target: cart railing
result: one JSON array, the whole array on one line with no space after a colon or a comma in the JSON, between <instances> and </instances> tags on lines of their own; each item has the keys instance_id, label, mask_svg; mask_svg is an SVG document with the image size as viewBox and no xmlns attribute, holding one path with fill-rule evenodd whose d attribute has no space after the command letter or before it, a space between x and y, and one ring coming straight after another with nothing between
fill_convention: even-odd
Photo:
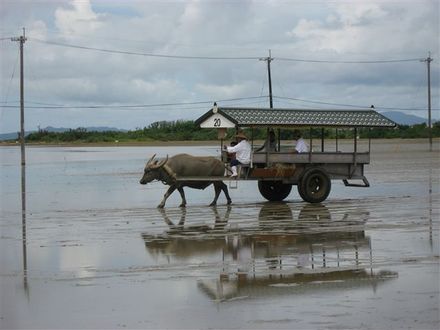
<instances>
[{"instance_id":1,"label":"cart railing","mask_svg":"<svg viewBox=\"0 0 440 330\"><path fill-rule=\"evenodd\" d=\"M271 153L261 152L253 153L252 162L254 164L259 164L264 163L271 164L276 163L299 164L306 164L310 163L325 164L369 164L370 160L370 153L368 152L357 153L351 152L315 152L298 154L286 152L275 152Z\"/></svg>"}]
</instances>

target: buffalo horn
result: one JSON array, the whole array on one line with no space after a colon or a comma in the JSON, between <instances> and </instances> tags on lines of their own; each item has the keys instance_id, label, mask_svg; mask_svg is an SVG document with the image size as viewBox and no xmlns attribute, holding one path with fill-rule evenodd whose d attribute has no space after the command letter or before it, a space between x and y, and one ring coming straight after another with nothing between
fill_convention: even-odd
<instances>
[{"instance_id":1,"label":"buffalo horn","mask_svg":"<svg viewBox=\"0 0 440 330\"><path fill-rule=\"evenodd\" d=\"M154 155L148 160L147 165L151 165L150 164L153 160L155 158L156 154L152 154Z\"/></svg>"},{"instance_id":2,"label":"buffalo horn","mask_svg":"<svg viewBox=\"0 0 440 330\"><path fill-rule=\"evenodd\" d=\"M165 160L163 160L156 164L148 166L151 168L149 169L157 169L163 166L168 160L168 155L167 155Z\"/></svg>"}]
</instances>

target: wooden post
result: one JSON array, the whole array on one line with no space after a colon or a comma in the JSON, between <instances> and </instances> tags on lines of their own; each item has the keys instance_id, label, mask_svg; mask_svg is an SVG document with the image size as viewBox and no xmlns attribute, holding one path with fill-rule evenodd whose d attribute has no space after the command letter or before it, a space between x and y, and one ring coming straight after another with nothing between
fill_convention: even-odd
<instances>
[{"instance_id":1,"label":"wooden post","mask_svg":"<svg viewBox=\"0 0 440 330\"><path fill-rule=\"evenodd\" d=\"M253 168L253 154L254 138L254 127L251 127L251 152L250 167Z\"/></svg>"},{"instance_id":2,"label":"wooden post","mask_svg":"<svg viewBox=\"0 0 440 330\"><path fill-rule=\"evenodd\" d=\"M265 152L266 154L266 167L269 167L269 144L268 145L267 143ZM266 132L266 136L265 145L267 141L268 143L269 135L269 127L268 126Z\"/></svg>"},{"instance_id":3,"label":"wooden post","mask_svg":"<svg viewBox=\"0 0 440 330\"><path fill-rule=\"evenodd\" d=\"M357 129L355 126L354 131L354 152L356 155L357 151Z\"/></svg>"},{"instance_id":4,"label":"wooden post","mask_svg":"<svg viewBox=\"0 0 440 330\"><path fill-rule=\"evenodd\" d=\"M336 127L336 152L340 151L338 149L338 130Z\"/></svg>"},{"instance_id":5,"label":"wooden post","mask_svg":"<svg viewBox=\"0 0 440 330\"><path fill-rule=\"evenodd\" d=\"M278 127L277 131L278 137L278 152L282 151L281 150L281 137L280 130Z\"/></svg>"},{"instance_id":6,"label":"wooden post","mask_svg":"<svg viewBox=\"0 0 440 330\"><path fill-rule=\"evenodd\" d=\"M368 128L368 132L369 144L368 151L370 154L371 150L371 128Z\"/></svg>"}]
</instances>

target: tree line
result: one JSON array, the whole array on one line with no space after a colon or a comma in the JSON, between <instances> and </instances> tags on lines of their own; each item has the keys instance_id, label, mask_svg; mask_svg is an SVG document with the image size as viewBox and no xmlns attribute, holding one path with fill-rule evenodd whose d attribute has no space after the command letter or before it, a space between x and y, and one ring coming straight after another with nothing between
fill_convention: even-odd
<instances>
[{"instance_id":1,"label":"tree line","mask_svg":"<svg viewBox=\"0 0 440 330\"><path fill-rule=\"evenodd\" d=\"M84 143L127 142L180 141L204 141L217 140L217 129L201 129L192 121L176 120L178 121L161 121L155 122L145 127L127 131L89 131L84 128L71 129L63 132L52 132L43 129L29 134L26 138L26 142L43 143ZM429 130L426 123L412 125L401 125L393 129L386 128L358 129L357 134L362 138L427 138L429 135ZM319 128L307 129L302 130L304 138L310 138L310 134L315 138L319 138L323 132L325 138L352 138L354 134L354 130L348 129L326 129L323 131ZM259 129L244 129L244 133L249 137L260 140L266 139L267 129L257 128ZM293 139L293 129L280 129L281 140L289 140ZM440 137L440 122L434 122L432 130L432 137ZM235 129L228 129L226 140L232 140L235 133Z\"/></svg>"}]
</instances>

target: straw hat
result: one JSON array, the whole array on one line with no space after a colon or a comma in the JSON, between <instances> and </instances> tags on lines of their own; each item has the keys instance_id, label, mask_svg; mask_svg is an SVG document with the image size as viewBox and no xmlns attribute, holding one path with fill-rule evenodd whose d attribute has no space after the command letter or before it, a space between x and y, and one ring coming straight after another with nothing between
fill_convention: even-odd
<instances>
[{"instance_id":1,"label":"straw hat","mask_svg":"<svg viewBox=\"0 0 440 330\"><path fill-rule=\"evenodd\" d=\"M246 135L244 133L240 132L241 133L236 134L235 138L236 136L236 138L247 139Z\"/></svg>"}]
</instances>

